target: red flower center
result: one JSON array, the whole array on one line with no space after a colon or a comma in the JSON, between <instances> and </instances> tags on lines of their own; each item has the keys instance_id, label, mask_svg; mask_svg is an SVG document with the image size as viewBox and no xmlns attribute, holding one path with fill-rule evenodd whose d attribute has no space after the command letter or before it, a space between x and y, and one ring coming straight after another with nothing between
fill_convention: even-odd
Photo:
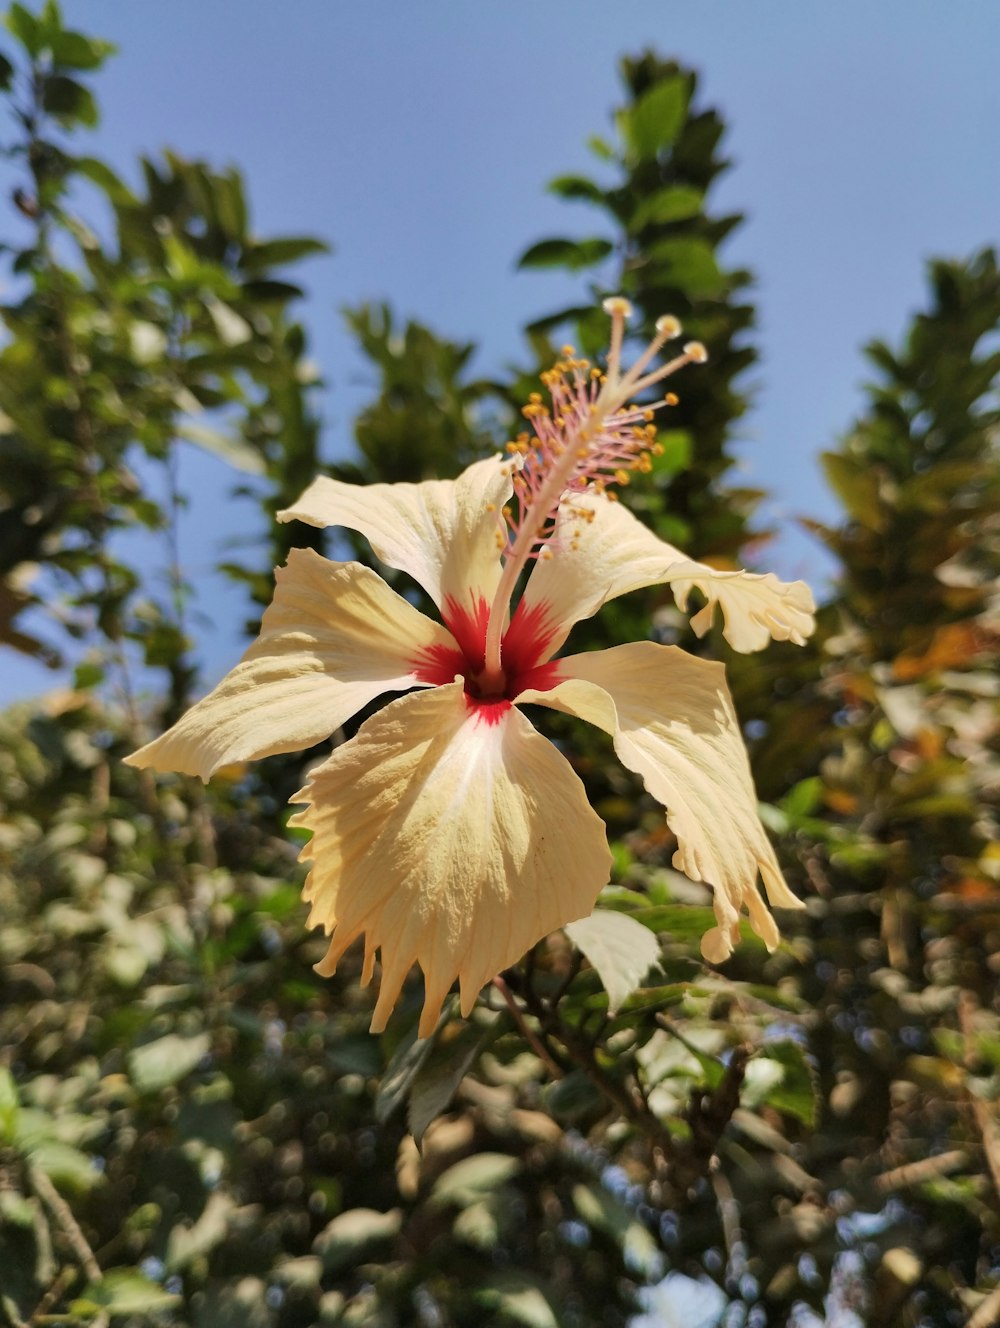
<instances>
[{"instance_id":1,"label":"red flower center","mask_svg":"<svg viewBox=\"0 0 1000 1328\"><path fill-rule=\"evenodd\" d=\"M474 610L460 605L452 598L447 599L442 611L442 619L455 640L456 646L433 646L422 649L414 662L414 675L419 681L434 685L446 685L461 675L463 679L468 707L488 723L498 723L519 695L527 690L551 690L560 680L557 662L546 662L546 657L555 633L549 624L544 606L519 606L501 642L502 687L485 694L478 680L484 668L489 605L485 598L480 597Z\"/></svg>"}]
</instances>

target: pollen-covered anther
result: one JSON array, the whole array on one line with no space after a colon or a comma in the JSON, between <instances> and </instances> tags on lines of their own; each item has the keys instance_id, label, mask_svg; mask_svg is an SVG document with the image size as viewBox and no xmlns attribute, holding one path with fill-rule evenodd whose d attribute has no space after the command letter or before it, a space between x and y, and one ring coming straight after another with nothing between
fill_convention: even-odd
<instances>
[{"instance_id":1,"label":"pollen-covered anther","mask_svg":"<svg viewBox=\"0 0 1000 1328\"><path fill-rule=\"evenodd\" d=\"M602 304L603 311L611 317L618 316L627 319L632 316L633 308L631 304L624 296L613 296L605 299Z\"/></svg>"},{"instance_id":2,"label":"pollen-covered anther","mask_svg":"<svg viewBox=\"0 0 1000 1328\"><path fill-rule=\"evenodd\" d=\"M682 324L674 315L664 315L657 319L654 326L659 338L666 340L672 340L682 333Z\"/></svg>"},{"instance_id":3,"label":"pollen-covered anther","mask_svg":"<svg viewBox=\"0 0 1000 1328\"><path fill-rule=\"evenodd\" d=\"M676 407L679 403L679 398L677 394L673 392L667 392L664 397L664 405L671 407Z\"/></svg>"},{"instance_id":4,"label":"pollen-covered anther","mask_svg":"<svg viewBox=\"0 0 1000 1328\"><path fill-rule=\"evenodd\" d=\"M703 343L696 341L685 343L684 349L684 353L691 362L696 363L705 363L708 358L708 353Z\"/></svg>"}]
</instances>

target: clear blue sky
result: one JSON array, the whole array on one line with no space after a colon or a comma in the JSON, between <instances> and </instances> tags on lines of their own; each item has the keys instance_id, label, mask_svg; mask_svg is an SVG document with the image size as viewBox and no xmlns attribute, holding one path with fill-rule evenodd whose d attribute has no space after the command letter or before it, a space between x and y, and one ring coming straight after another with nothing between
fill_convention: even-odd
<instances>
[{"instance_id":1,"label":"clear blue sky","mask_svg":"<svg viewBox=\"0 0 1000 1328\"><path fill-rule=\"evenodd\" d=\"M364 398L363 370L339 319L340 306L381 297L447 336L481 343L476 370L495 374L521 353L518 330L526 320L576 298L583 286L567 277L515 272L516 255L547 234L586 234L594 225L585 208L548 197L543 186L554 174L593 168L584 140L606 129L619 94L616 59L650 45L701 70L701 101L719 106L731 127L726 146L735 166L715 192L714 207L749 214L725 256L756 271L762 358L741 452L750 479L775 494L771 515L784 532L766 560L783 574L822 579L827 564L809 540L791 528L795 514L831 514L815 460L857 412L865 369L858 348L873 335L895 338L924 298L923 263L931 255L961 256L999 238L1000 188L996 143L1000 112L1000 6L993 0L891 0L804 4L786 0L705 0L687 5L670 0L509 0L505 5L456 0L338 2L259 0L126 4L119 0L63 0L68 22L119 43L120 53L95 80L104 122L86 149L111 160L133 180L136 156L166 147L244 170L259 233L317 233L334 243L335 254L304 269L314 356L327 380L325 450L332 457L350 449L350 414ZM200 582L218 551L220 472L207 462L189 456L184 475L200 494L182 531L190 573ZM208 581L203 607L216 623L198 639L209 683L237 659L243 606L230 587ZM52 675L6 660L0 671L0 700L53 685Z\"/></svg>"}]
</instances>

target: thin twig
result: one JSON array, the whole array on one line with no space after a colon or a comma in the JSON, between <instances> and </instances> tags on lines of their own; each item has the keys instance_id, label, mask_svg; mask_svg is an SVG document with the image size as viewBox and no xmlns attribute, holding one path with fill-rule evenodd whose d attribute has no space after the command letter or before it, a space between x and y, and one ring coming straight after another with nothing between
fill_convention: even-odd
<instances>
[{"instance_id":1,"label":"thin twig","mask_svg":"<svg viewBox=\"0 0 1000 1328\"><path fill-rule=\"evenodd\" d=\"M551 1073L557 1078L562 1078L564 1073L536 1033L530 1027L524 1018L523 1014L509 988L502 977L498 976L493 979L492 984L501 994L519 1030Z\"/></svg>"},{"instance_id":2,"label":"thin twig","mask_svg":"<svg viewBox=\"0 0 1000 1328\"><path fill-rule=\"evenodd\" d=\"M620 1109L624 1116L669 1157L673 1147L673 1139L663 1125L647 1108L643 1096L608 1074L600 1064L592 1044L566 1025L551 1008L547 1007L530 986L526 986L521 994L530 1012L535 1015L544 1030L564 1046L570 1058L591 1080L604 1096Z\"/></svg>"},{"instance_id":3,"label":"thin twig","mask_svg":"<svg viewBox=\"0 0 1000 1328\"><path fill-rule=\"evenodd\" d=\"M876 1190L883 1193L910 1187L963 1169L968 1164L968 1156L963 1150L952 1150L897 1167L876 1177L874 1183Z\"/></svg>"},{"instance_id":4,"label":"thin twig","mask_svg":"<svg viewBox=\"0 0 1000 1328\"><path fill-rule=\"evenodd\" d=\"M740 1211L733 1189L723 1171L717 1166L711 1174L711 1181L715 1194L722 1225L728 1260L732 1261L733 1253L741 1238Z\"/></svg>"},{"instance_id":5,"label":"thin twig","mask_svg":"<svg viewBox=\"0 0 1000 1328\"><path fill-rule=\"evenodd\" d=\"M996 1193L1000 1197L1000 1125L988 1102L967 1087L967 1092ZM977 1007L976 999L971 992L963 990L960 994L958 1005L959 1021L965 1044L965 1058L967 1067L975 1061L973 1016Z\"/></svg>"},{"instance_id":6,"label":"thin twig","mask_svg":"<svg viewBox=\"0 0 1000 1328\"><path fill-rule=\"evenodd\" d=\"M68 1205L59 1193L48 1176L40 1167L33 1165L29 1169L30 1183L35 1192L52 1214L77 1257L79 1263L89 1280L94 1283L101 1281L102 1273L92 1250Z\"/></svg>"},{"instance_id":7,"label":"thin twig","mask_svg":"<svg viewBox=\"0 0 1000 1328\"><path fill-rule=\"evenodd\" d=\"M28 1325L22 1327L28 1328L32 1325L42 1322L48 1314L49 1310L54 1306L75 1279L77 1275L77 1269L71 1266L62 1268L34 1310Z\"/></svg>"}]
</instances>

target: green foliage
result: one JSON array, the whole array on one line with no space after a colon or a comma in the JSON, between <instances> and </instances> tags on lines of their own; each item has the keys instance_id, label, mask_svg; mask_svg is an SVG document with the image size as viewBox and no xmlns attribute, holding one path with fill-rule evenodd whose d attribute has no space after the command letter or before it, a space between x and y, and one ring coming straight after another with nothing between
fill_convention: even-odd
<instances>
[{"instance_id":1,"label":"green foliage","mask_svg":"<svg viewBox=\"0 0 1000 1328\"><path fill-rule=\"evenodd\" d=\"M55 661L68 643L34 639L17 626L24 609L59 594L64 632L79 640L96 629L108 641L109 665L117 667L130 643L171 675L170 710L181 708L194 677L184 618L190 595L173 550L165 598L152 598L116 553L115 532L138 526L161 532L169 549L183 498L176 485L176 452L180 438L206 448L243 471L266 477L276 506L289 499L317 469L316 438L304 405L303 334L286 320L285 309L299 289L275 278L274 269L325 248L309 237L259 241L252 233L242 182L233 170L221 174L168 153L162 164L143 160L144 191L133 194L102 161L70 154L64 136L98 119L91 92L61 71L94 71L113 48L108 44L62 28L58 7L50 3L39 17L12 6L7 25L24 49L10 97L18 134L4 148L26 173L15 203L28 224L26 239L7 247L15 280L13 299L0 310L8 335L0 356L0 389L5 407L0 440L0 641ZM81 179L97 189L97 219L92 227L71 210L71 192ZM164 469L163 481L152 480L149 462ZM37 589L31 574L42 565L46 576Z\"/></svg>"},{"instance_id":2,"label":"green foliage","mask_svg":"<svg viewBox=\"0 0 1000 1328\"><path fill-rule=\"evenodd\" d=\"M549 938L492 986L466 1021L449 1004L432 1038L416 1040L419 982L412 982L383 1037L367 1032L371 1005L350 952L332 980L311 971L325 944L304 930L300 866L277 809L303 776L299 757L224 771L208 786L135 774L120 758L139 741L139 716L107 684L127 684L135 652L165 673L165 711L176 711L192 684L187 588L175 544L177 440L211 448L271 514L315 478L320 437L304 330L292 321L285 267L324 250L312 237L255 238L240 175L173 156L144 162L138 191L68 143L98 112L85 76L100 69L110 45L64 28L54 3L37 14L13 4L0 74L17 126L6 148L20 170L0 371L0 633L6 647L71 654L74 687L0 715L0 1323L191 1324L199 1328L430 1324L627 1325L640 1291L673 1269L709 1277L725 1289L734 1315L791 1324L846 1279L872 1328L962 1323L997 1283L1000 1043L995 628L999 278L993 253L931 267L931 299L898 350L875 344L868 407L825 464L845 518L820 532L840 568L816 646L733 667L743 716L757 718L756 776L808 913L773 956L749 935L721 973L702 963L697 942L712 918L709 891L670 870L675 844L662 815L617 769L599 741L575 761L614 837L615 876L593 921ZM610 279L530 330L539 356L562 323L596 349L593 299L620 289L636 303L642 327L672 309L712 351L705 374L686 377L650 487L631 500L659 533L725 566L748 540L755 495L728 486L733 426L747 405L738 377L753 360L747 273L727 270L721 246L739 219L708 212L723 122L698 104L695 74L649 54L627 62L614 142L593 144L611 184L562 175L552 191L601 210L604 237L537 244L526 265L590 266ZM496 444L528 377L509 391L469 376L471 349L366 305L346 316L377 377L340 478L396 482L452 474ZM116 548L116 532L139 525L162 533L168 591L152 593ZM290 541L318 533L276 525L267 545L228 567L261 604ZM669 610L640 596L610 620L611 639L678 630ZM32 640L19 617L57 600L50 641ZM92 229L75 210L78 195L96 210Z\"/></svg>"},{"instance_id":3,"label":"green foliage","mask_svg":"<svg viewBox=\"0 0 1000 1328\"><path fill-rule=\"evenodd\" d=\"M520 259L523 266L557 266L573 271L607 260L578 305L537 320L530 327L543 368L552 360L547 334L568 323L584 352L593 358L604 350L607 323L600 311L600 300L609 294L624 294L636 308L633 330L637 345L651 339L657 317L671 312L683 320L685 336L702 340L709 348L710 362L680 383L680 403L660 421L674 442L650 484L624 495L637 512L664 538L721 567L737 566L740 548L758 534L747 525L760 494L723 485L735 459L731 451L733 426L747 408L747 398L736 381L757 357L746 337L753 324L753 308L742 302L752 277L742 270L726 270L719 250L742 217L713 215L708 209L711 188L728 164L717 151L725 128L716 110L697 108L697 75L675 63L648 53L621 63L627 100L615 113L616 142L602 143L597 154L614 179L609 185L581 176L559 177L549 186L558 196L596 207L611 234L605 239L543 241L531 247ZM648 619L655 602L648 596L634 617L612 610L614 639L635 639L640 615ZM532 371L518 385L523 400L536 375Z\"/></svg>"}]
</instances>

